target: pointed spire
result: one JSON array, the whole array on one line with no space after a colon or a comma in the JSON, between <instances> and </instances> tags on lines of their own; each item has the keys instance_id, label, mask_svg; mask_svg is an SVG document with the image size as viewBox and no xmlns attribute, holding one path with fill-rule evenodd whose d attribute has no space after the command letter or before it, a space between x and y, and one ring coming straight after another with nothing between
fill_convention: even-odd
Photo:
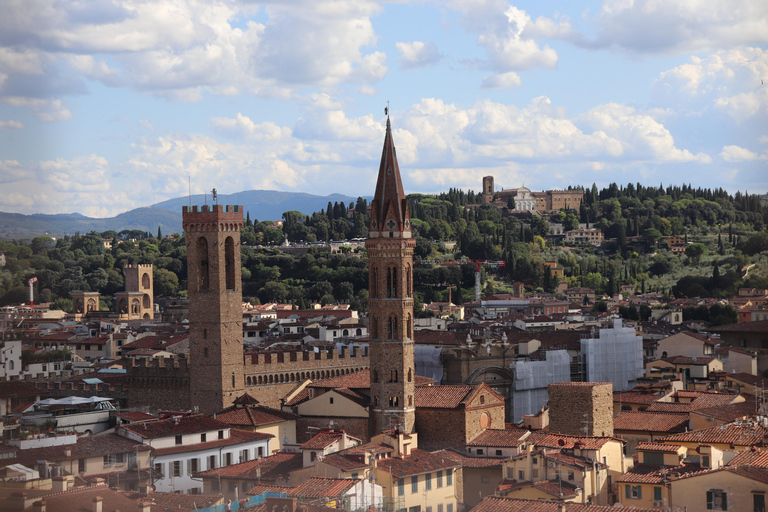
<instances>
[{"instance_id":1,"label":"pointed spire","mask_svg":"<svg viewBox=\"0 0 768 512\"><path fill-rule=\"evenodd\" d=\"M371 237L383 237L396 236L410 237L411 228L408 207L403 188L392 134L389 116L387 116L386 131L375 194L371 204L371 222L369 228L371 232Z\"/></svg>"}]
</instances>

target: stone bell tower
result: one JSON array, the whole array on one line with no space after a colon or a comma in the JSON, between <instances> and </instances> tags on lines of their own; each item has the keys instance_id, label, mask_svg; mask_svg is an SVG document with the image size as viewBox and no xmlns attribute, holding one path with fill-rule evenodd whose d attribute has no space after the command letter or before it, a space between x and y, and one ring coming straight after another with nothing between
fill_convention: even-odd
<instances>
[{"instance_id":1,"label":"stone bell tower","mask_svg":"<svg viewBox=\"0 0 768 512\"><path fill-rule=\"evenodd\" d=\"M414 387L415 373L413 331L413 254L416 240L412 237L408 206L402 186L389 118L387 118L386 132L375 194L371 204L371 217L368 237L365 244L368 253L369 275L369 289L371 396L369 427L371 436L399 426L407 433L413 433L415 420Z\"/></svg>"},{"instance_id":2,"label":"stone bell tower","mask_svg":"<svg viewBox=\"0 0 768 512\"><path fill-rule=\"evenodd\" d=\"M205 205L201 207L183 207L183 226L186 236L188 267L188 280L190 351L190 384L191 404L198 407L201 413L210 414L232 405L233 401L244 393L241 266L240 247L240 232L243 226L242 206Z\"/></svg>"}]
</instances>

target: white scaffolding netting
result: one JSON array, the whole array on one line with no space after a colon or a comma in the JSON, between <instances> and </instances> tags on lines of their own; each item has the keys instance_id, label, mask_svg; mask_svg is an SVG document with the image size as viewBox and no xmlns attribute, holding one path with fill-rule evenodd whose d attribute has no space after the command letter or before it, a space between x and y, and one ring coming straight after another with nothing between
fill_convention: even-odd
<instances>
[{"instance_id":1,"label":"white scaffolding netting","mask_svg":"<svg viewBox=\"0 0 768 512\"><path fill-rule=\"evenodd\" d=\"M635 387L637 379L642 376L643 368L643 355L642 338L636 335L635 329L621 327L621 320L616 320L613 329L600 329L599 338L581 340L581 351L586 370L586 381L591 382L612 382L614 391L622 391L629 390Z\"/></svg>"},{"instance_id":2,"label":"white scaffolding netting","mask_svg":"<svg viewBox=\"0 0 768 512\"><path fill-rule=\"evenodd\" d=\"M512 412L510 416L515 423L521 421L523 415L536 414L548 401L548 385L551 383L570 382L570 357L566 350L555 350L546 352L546 361L517 361L511 364L510 368L515 376L512 394Z\"/></svg>"},{"instance_id":3,"label":"white scaffolding netting","mask_svg":"<svg viewBox=\"0 0 768 512\"><path fill-rule=\"evenodd\" d=\"M416 345L414 348L415 370L417 375L432 378L434 378L439 385L443 376L443 368L440 359L441 347L428 345Z\"/></svg>"}]
</instances>

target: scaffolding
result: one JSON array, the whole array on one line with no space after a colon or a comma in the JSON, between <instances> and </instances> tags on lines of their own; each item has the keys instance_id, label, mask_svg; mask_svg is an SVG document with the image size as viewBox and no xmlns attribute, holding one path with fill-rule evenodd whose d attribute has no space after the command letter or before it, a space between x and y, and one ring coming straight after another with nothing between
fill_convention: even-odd
<instances>
[{"instance_id":1,"label":"scaffolding","mask_svg":"<svg viewBox=\"0 0 768 512\"><path fill-rule=\"evenodd\" d=\"M622 327L621 319L614 321L613 329L600 329L598 338L587 338L581 340L581 348L582 360L586 368L586 382L612 382L614 391L624 391L634 389L637 380L643 376L643 353L642 338L638 336L633 328Z\"/></svg>"},{"instance_id":2,"label":"scaffolding","mask_svg":"<svg viewBox=\"0 0 768 512\"><path fill-rule=\"evenodd\" d=\"M532 361L517 361L509 365L515 376L513 384L512 397L512 412L511 417L515 423L522 421L522 415L536 414L548 401L548 385L552 383L569 382L571 374L570 356L566 350L551 350L546 352L546 360Z\"/></svg>"}]
</instances>

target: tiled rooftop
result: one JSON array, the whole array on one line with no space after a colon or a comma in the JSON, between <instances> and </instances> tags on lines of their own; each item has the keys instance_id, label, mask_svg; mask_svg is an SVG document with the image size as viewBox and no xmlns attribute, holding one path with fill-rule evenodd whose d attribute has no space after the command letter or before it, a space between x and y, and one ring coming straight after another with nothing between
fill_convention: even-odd
<instances>
[{"instance_id":1,"label":"tiled rooftop","mask_svg":"<svg viewBox=\"0 0 768 512\"><path fill-rule=\"evenodd\" d=\"M332 478L310 477L310 478L287 493L288 497L311 498L330 498L328 499L342 498L349 490L353 488L358 481L357 479L342 479Z\"/></svg>"},{"instance_id":2,"label":"tiled rooftop","mask_svg":"<svg viewBox=\"0 0 768 512\"><path fill-rule=\"evenodd\" d=\"M560 507L564 506L566 512L657 512L658 509L644 509L631 507L618 507L607 505L589 505L570 502L563 503L558 501L530 500L488 496L479 504L472 508L470 512L560 512Z\"/></svg>"},{"instance_id":3,"label":"tiled rooftop","mask_svg":"<svg viewBox=\"0 0 768 512\"><path fill-rule=\"evenodd\" d=\"M748 465L757 467L768 468L768 450L757 449L743 451L737 454L727 465L732 466Z\"/></svg>"},{"instance_id":4,"label":"tiled rooftop","mask_svg":"<svg viewBox=\"0 0 768 512\"><path fill-rule=\"evenodd\" d=\"M477 456L464 453L451 449L443 449L432 453L441 457L455 461L459 465L465 468L501 468L503 461L508 459L501 457L495 457Z\"/></svg>"},{"instance_id":5,"label":"tiled rooftop","mask_svg":"<svg viewBox=\"0 0 768 512\"><path fill-rule=\"evenodd\" d=\"M585 450L594 450L599 449L607 443L616 438L608 437L582 437L570 436L559 434L555 434L544 432L533 432L527 440L539 447L563 449L572 449L578 442Z\"/></svg>"},{"instance_id":6,"label":"tiled rooftop","mask_svg":"<svg viewBox=\"0 0 768 512\"><path fill-rule=\"evenodd\" d=\"M287 478L290 472L300 469L303 465L303 455L299 452L279 452L271 456L242 463L205 471L198 473L197 477L212 478L218 477L224 478L252 480L255 482L261 481L270 482L274 482L279 478Z\"/></svg>"},{"instance_id":7,"label":"tiled rooftop","mask_svg":"<svg viewBox=\"0 0 768 512\"><path fill-rule=\"evenodd\" d=\"M163 420L150 422L145 422L137 424L123 425L119 428L135 433L145 439L151 439L179 435L201 433L209 431L225 429L229 428L229 425L223 422L201 414L196 415L184 416L178 418L171 418Z\"/></svg>"},{"instance_id":8,"label":"tiled rooftop","mask_svg":"<svg viewBox=\"0 0 768 512\"><path fill-rule=\"evenodd\" d=\"M415 406L425 408L440 408L451 409L458 408L472 392L475 387L468 385L443 385L439 386L431 386L419 387L415 389Z\"/></svg>"},{"instance_id":9,"label":"tiled rooftop","mask_svg":"<svg viewBox=\"0 0 768 512\"><path fill-rule=\"evenodd\" d=\"M154 454L157 456L179 453L193 452L218 448L269 439L275 437L271 434L258 432L231 429L229 438L215 440L203 443L187 444L155 449Z\"/></svg>"},{"instance_id":10,"label":"tiled rooftop","mask_svg":"<svg viewBox=\"0 0 768 512\"><path fill-rule=\"evenodd\" d=\"M720 427L713 427L705 429L675 434L663 437L659 439L660 441L671 442L681 442L700 443L707 444L711 443L724 444L733 444L737 446L755 446L762 445L765 439L768 434L768 430L755 423L745 422L738 422L724 425Z\"/></svg>"},{"instance_id":11,"label":"tiled rooftop","mask_svg":"<svg viewBox=\"0 0 768 512\"><path fill-rule=\"evenodd\" d=\"M487 429L483 431L467 443L467 446L473 446L506 447L517 447L529 436L529 430L514 428L512 429Z\"/></svg>"},{"instance_id":12,"label":"tiled rooftop","mask_svg":"<svg viewBox=\"0 0 768 512\"><path fill-rule=\"evenodd\" d=\"M233 426L245 426L256 427L268 424L298 419L298 416L288 412L263 406L248 406L242 407L232 406L215 414L217 420Z\"/></svg>"},{"instance_id":13,"label":"tiled rooftop","mask_svg":"<svg viewBox=\"0 0 768 512\"><path fill-rule=\"evenodd\" d=\"M343 438L346 434L342 431L330 430L326 430L318 433L302 445L300 449L320 450ZM362 441L358 439L358 443Z\"/></svg>"},{"instance_id":14,"label":"tiled rooftop","mask_svg":"<svg viewBox=\"0 0 768 512\"><path fill-rule=\"evenodd\" d=\"M623 411L614 418L614 431L621 431L670 432L671 433L684 432L689 423L689 414L678 414L647 411Z\"/></svg>"},{"instance_id":15,"label":"tiled rooftop","mask_svg":"<svg viewBox=\"0 0 768 512\"><path fill-rule=\"evenodd\" d=\"M16 450L16 457L12 459L2 459L2 465L19 463L32 468L38 460L46 460L50 462L56 462L83 458L100 457L113 454L152 450L151 447L112 433L93 436L80 436L75 444ZM69 450L70 455L66 455Z\"/></svg>"},{"instance_id":16,"label":"tiled rooftop","mask_svg":"<svg viewBox=\"0 0 768 512\"><path fill-rule=\"evenodd\" d=\"M43 394L46 392L24 382L18 381L0 381L0 397L6 398L21 397L31 397Z\"/></svg>"},{"instance_id":17,"label":"tiled rooftop","mask_svg":"<svg viewBox=\"0 0 768 512\"><path fill-rule=\"evenodd\" d=\"M455 467L459 466L459 463L419 449L412 450L411 455L401 458L389 458L378 460L377 467L389 473L398 478L426 473Z\"/></svg>"},{"instance_id":18,"label":"tiled rooftop","mask_svg":"<svg viewBox=\"0 0 768 512\"><path fill-rule=\"evenodd\" d=\"M672 476L678 476L698 472L703 468L698 464L686 464L678 466L669 466L650 464L638 464L619 477L616 481L620 483L633 483L656 484L661 484Z\"/></svg>"},{"instance_id":19,"label":"tiled rooftop","mask_svg":"<svg viewBox=\"0 0 768 512\"><path fill-rule=\"evenodd\" d=\"M637 445L636 450L639 451L649 451L671 453L676 453L683 446L678 444L665 443L649 442L642 442Z\"/></svg>"}]
</instances>

